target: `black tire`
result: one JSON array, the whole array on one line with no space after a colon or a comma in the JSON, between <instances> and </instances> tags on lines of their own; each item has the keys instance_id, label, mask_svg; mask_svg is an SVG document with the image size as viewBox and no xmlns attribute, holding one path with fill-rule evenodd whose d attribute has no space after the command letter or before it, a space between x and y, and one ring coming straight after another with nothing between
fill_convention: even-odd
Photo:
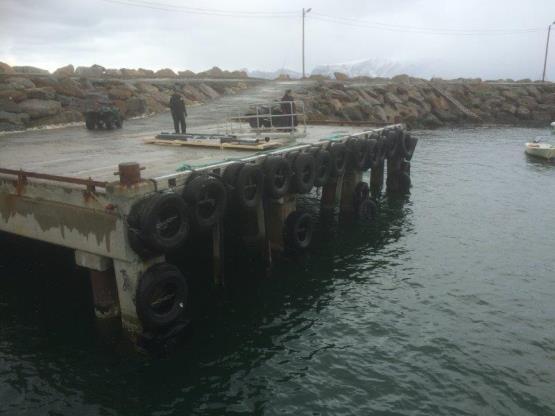
<instances>
[{"instance_id":1,"label":"black tire","mask_svg":"<svg viewBox=\"0 0 555 416\"><path fill-rule=\"evenodd\" d=\"M278 156L269 156L264 163L265 191L267 195L273 198L282 198L289 190L292 174L291 167L287 160Z\"/></svg>"},{"instance_id":2,"label":"black tire","mask_svg":"<svg viewBox=\"0 0 555 416\"><path fill-rule=\"evenodd\" d=\"M234 196L239 205L240 206L246 209L255 209L261 200L264 187L264 177L261 169L257 166L251 164L247 164L241 168L238 174L235 184Z\"/></svg>"},{"instance_id":3,"label":"black tire","mask_svg":"<svg viewBox=\"0 0 555 416\"><path fill-rule=\"evenodd\" d=\"M314 152L315 168L315 173L314 186L321 187L325 185L329 180L331 173L332 168L332 164L330 152L324 149L320 149Z\"/></svg>"},{"instance_id":4,"label":"black tire","mask_svg":"<svg viewBox=\"0 0 555 416\"><path fill-rule=\"evenodd\" d=\"M314 185L315 175L315 164L314 157L309 153L300 153L294 158L292 165L293 174L292 183L294 191L300 194L304 194L310 192L310 191Z\"/></svg>"},{"instance_id":5,"label":"black tire","mask_svg":"<svg viewBox=\"0 0 555 416\"><path fill-rule=\"evenodd\" d=\"M377 206L374 201L370 199L366 199L360 203L360 204L357 208L357 218L364 221L371 222L375 221L377 214Z\"/></svg>"},{"instance_id":6,"label":"black tire","mask_svg":"<svg viewBox=\"0 0 555 416\"><path fill-rule=\"evenodd\" d=\"M183 197L189 206L193 222L200 230L209 228L216 224L224 214L227 202L227 194L226 189L223 183L220 179L213 176L205 175L198 175L185 186L183 193Z\"/></svg>"},{"instance_id":7,"label":"black tire","mask_svg":"<svg viewBox=\"0 0 555 416\"><path fill-rule=\"evenodd\" d=\"M366 140L366 158L363 170L365 171L372 168L374 166L376 155L376 147L377 143L376 139L371 138L371 139Z\"/></svg>"},{"instance_id":8,"label":"black tire","mask_svg":"<svg viewBox=\"0 0 555 416\"><path fill-rule=\"evenodd\" d=\"M369 186L368 183L364 182L359 182L355 187L354 193L353 196L353 204L355 208L356 210L360 204L364 201L369 198L370 192Z\"/></svg>"},{"instance_id":9,"label":"black tire","mask_svg":"<svg viewBox=\"0 0 555 416\"><path fill-rule=\"evenodd\" d=\"M366 149L364 143L361 139L353 138L349 139L346 145L348 161L348 165L350 169L357 170L361 170L364 168L366 159Z\"/></svg>"},{"instance_id":10,"label":"black tire","mask_svg":"<svg viewBox=\"0 0 555 416\"><path fill-rule=\"evenodd\" d=\"M300 211L293 211L286 219L284 227L284 239L287 249L298 252L307 249L312 241L313 229L312 219L308 213Z\"/></svg>"},{"instance_id":11,"label":"black tire","mask_svg":"<svg viewBox=\"0 0 555 416\"><path fill-rule=\"evenodd\" d=\"M120 118L118 118L115 122L115 127L119 129L120 128L122 128L123 124L123 120Z\"/></svg>"},{"instance_id":12,"label":"black tire","mask_svg":"<svg viewBox=\"0 0 555 416\"><path fill-rule=\"evenodd\" d=\"M136 307L139 318L145 329L150 330L156 330L169 327L181 317L187 303L188 293L188 287L186 279L175 266L165 263L161 263L153 266L143 273L139 280L136 295Z\"/></svg>"},{"instance_id":13,"label":"black tire","mask_svg":"<svg viewBox=\"0 0 555 416\"><path fill-rule=\"evenodd\" d=\"M186 204L177 194L170 193L155 194L136 203L132 208L127 220L129 232L129 239L134 250L141 256L147 256L151 254L171 252L183 244L188 237L190 228L189 217Z\"/></svg>"},{"instance_id":14,"label":"black tire","mask_svg":"<svg viewBox=\"0 0 555 416\"><path fill-rule=\"evenodd\" d=\"M113 116L104 116L103 119L103 121L105 128L110 130L113 129L114 125L114 121L112 117Z\"/></svg>"},{"instance_id":15,"label":"black tire","mask_svg":"<svg viewBox=\"0 0 555 416\"><path fill-rule=\"evenodd\" d=\"M167 253L179 247L188 237L190 227L186 204L176 193L166 193L164 194L157 194L151 198L147 202L141 214L140 224L141 232L141 237L150 249L157 252Z\"/></svg>"},{"instance_id":16,"label":"black tire","mask_svg":"<svg viewBox=\"0 0 555 416\"><path fill-rule=\"evenodd\" d=\"M96 124L94 118L90 116L87 116L85 122L86 127L88 130L92 130L94 129Z\"/></svg>"},{"instance_id":17,"label":"black tire","mask_svg":"<svg viewBox=\"0 0 555 416\"><path fill-rule=\"evenodd\" d=\"M229 192L233 192L237 179L239 172L244 165L244 163L238 162L230 165L226 167L222 175L222 179L227 188Z\"/></svg>"},{"instance_id":18,"label":"black tire","mask_svg":"<svg viewBox=\"0 0 555 416\"><path fill-rule=\"evenodd\" d=\"M332 168L331 169L331 177L337 177L343 174L345 170L346 166L346 154L345 145L342 143L333 143L330 148L330 154L332 163L331 164Z\"/></svg>"}]
</instances>

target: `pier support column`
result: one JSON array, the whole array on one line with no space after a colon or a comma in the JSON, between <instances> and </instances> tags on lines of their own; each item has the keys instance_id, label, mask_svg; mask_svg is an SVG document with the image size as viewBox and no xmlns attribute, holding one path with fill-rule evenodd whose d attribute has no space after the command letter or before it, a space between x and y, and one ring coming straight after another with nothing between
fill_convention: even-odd
<instances>
[{"instance_id":1,"label":"pier support column","mask_svg":"<svg viewBox=\"0 0 555 416\"><path fill-rule=\"evenodd\" d=\"M351 215L355 212L354 199L355 189L358 183L362 181L362 171L356 170L349 170L343 175L343 179L341 191L340 210L341 215Z\"/></svg>"},{"instance_id":2,"label":"pier support column","mask_svg":"<svg viewBox=\"0 0 555 416\"><path fill-rule=\"evenodd\" d=\"M221 220L212 228L213 268L213 281L216 286L222 286L225 280L224 271L224 228Z\"/></svg>"},{"instance_id":3,"label":"pier support column","mask_svg":"<svg viewBox=\"0 0 555 416\"><path fill-rule=\"evenodd\" d=\"M114 267L116 278L117 289L121 314L122 327L127 331L130 336L134 339L141 333L143 329L140 321L138 317L135 301L137 288L139 280L142 274L151 266L158 263L164 262L165 258L162 256L144 261L138 259L131 261L125 261L114 259Z\"/></svg>"},{"instance_id":4,"label":"pier support column","mask_svg":"<svg viewBox=\"0 0 555 416\"><path fill-rule=\"evenodd\" d=\"M266 204L267 210L266 215L267 235L271 250L278 252L282 252L285 247L283 236L284 225L286 220L290 213L296 210L296 195L292 194L288 194L279 199L268 200Z\"/></svg>"},{"instance_id":5,"label":"pier support column","mask_svg":"<svg viewBox=\"0 0 555 416\"><path fill-rule=\"evenodd\" d=\"M383 189L384 177L384 170L385 164L383 159L382 161L373 166L371 171L370 188L371 195L376 198L380 195Z\"/></svg>"},{"instance_id":6,"label":"pier support column","mask_svg":"<svg viewBox=\"0 0 555 416\"><path fill-rule=\"evenodd\" d=\"M94 311L97 319L107 319L118 318L120 315L120 311L115 277L112 259L78 250L75 253L75 260L77 265L88 269L90 278L91 287L93 298Z\"/></svg>"},{"instance_id":7,"label":"pier support column","mask_svg":"<svg viewBox=\"0 0 555 416\"><path fill-rule=\"evenodd\" d=\"M400 157L388 159L387 168L387 177L386 184L388 193L408 193L410 188L410 162L406 161Z\"/></svg>"},{"instance_id":8,"label":"pier support column","mask_svg":"<svg viewBox=\"0 0 555 416\"><path fill-rule=\"evenodd\" d=\"M341 197L343 182L343 175L337 177L331 178L327 184L323 186L322 190L321 199L321 212L329 212L333 211L337 203Z\"/></svg>"}]
</instances>

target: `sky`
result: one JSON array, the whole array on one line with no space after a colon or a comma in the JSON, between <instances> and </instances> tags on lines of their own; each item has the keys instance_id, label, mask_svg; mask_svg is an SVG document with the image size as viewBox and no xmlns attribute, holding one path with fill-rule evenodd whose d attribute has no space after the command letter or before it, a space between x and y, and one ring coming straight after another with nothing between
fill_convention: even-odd
<instances>
[{"instance_id":1,"label":"sky","mask_svg":"<svg viewBox=\"0 0 555 416\"><path fill-rule=\"evenodd\" d=\"M70 63L77 67L98 64L108 68L145 68L202 71L215 66L230 70L246 68L269 71L284 67L301 71L302 7L313 8L306 18L306 61L307 73L317 66L370 59L394 63L414 76L454 78L459 77L480 77L484 79L513 78L541 79L548 25L555 21L555 0L305 0L305 4L292 0L227 0L0 0L0 61L13 65L30 65L52 70ZM555 82L555 26L553 26L547 78Z\"/></svg>"}]
</instances>

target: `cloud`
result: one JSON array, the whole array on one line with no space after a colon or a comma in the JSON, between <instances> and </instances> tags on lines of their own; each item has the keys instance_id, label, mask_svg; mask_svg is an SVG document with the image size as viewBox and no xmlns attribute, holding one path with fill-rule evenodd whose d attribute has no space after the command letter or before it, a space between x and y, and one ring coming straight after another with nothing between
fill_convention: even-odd
<instances>
[{"instance_id":1,"label":"cloud","mask_svg":"<svg viewBox=\"0 0 555 416\"><path fill-rule=\"evenodd\" d=\"M0 5L0 60L15 64L40 66L52 70L69 62L77 66L97 63L107 67L137 67L203 70L215 65L228 69L246 68L269 70L284 67L300 70L301 42L301 11L297 2L290 0L260 2L253 0L236 0L232 3L221 0L191 0L185 5L174 0L151 0L147 3L155 8L132 7L123 0L110 1L102 0L1 0ZM521 0L449 0L392 0L385 2L320 0L305 6L313 8L306 21L307 67L368 59L400 62L413 69L416 75L452 77L467 76L489 78L537 78L541 75L548 17L555 18L555 2L548 0L525 2ZM200 15L163 10L168 4L193 8L231 10L244 15L239 17ZM531 33L463 35L461 32L542 28ZM244 17L254 12L274 13L295 12L289 17ZM555 49L549 59L550 78L555 80Z\"/></svg>"}]
</instances>

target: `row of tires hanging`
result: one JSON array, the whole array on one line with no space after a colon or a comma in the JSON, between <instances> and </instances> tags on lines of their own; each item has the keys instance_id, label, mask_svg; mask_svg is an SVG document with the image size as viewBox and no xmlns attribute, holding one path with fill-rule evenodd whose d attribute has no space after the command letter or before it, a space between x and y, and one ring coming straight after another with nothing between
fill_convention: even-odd
<instances>
[{"instance_id":1,"label":"row of tires hanging","mask_svg":"<svg viewBox=\"0 0 555 416\"><path fill-rule=\"evenodd\" d=\"M152 194L136 202L127 217L129 243L142 259L174 251L183 245L193 230L200 231L211 229L221 220L229 206L243 210L256 210L262 199L278 199L288 194L307 194L315 187L322 187L342 176L346 170L365 171L382 165L386 158L410 161L417 141L400 128L391 128L377 132L354 136L342 141L328 141L286 152L269 154L264 159L253 162L234 162L225 166L221 175L203 172L192 172L180 193L172 191ZM185 280L177 268L165 262L148 268L139 281L136 299L137 312L145 328L153 329L166 327L176 320L181 313L188 291ZM310 243L312 231L311 219L308 214L295 210L286 220L284 226L284 241L292 249L305 249ZM360 216L371 217L376 206L369 198L368 184L361 182L356 187L353 202ZM173 295L166 297L167 303L152 301L154 292L160 293L160 286L167 287L169 282Z\"/></svg>"}]
</instances>

